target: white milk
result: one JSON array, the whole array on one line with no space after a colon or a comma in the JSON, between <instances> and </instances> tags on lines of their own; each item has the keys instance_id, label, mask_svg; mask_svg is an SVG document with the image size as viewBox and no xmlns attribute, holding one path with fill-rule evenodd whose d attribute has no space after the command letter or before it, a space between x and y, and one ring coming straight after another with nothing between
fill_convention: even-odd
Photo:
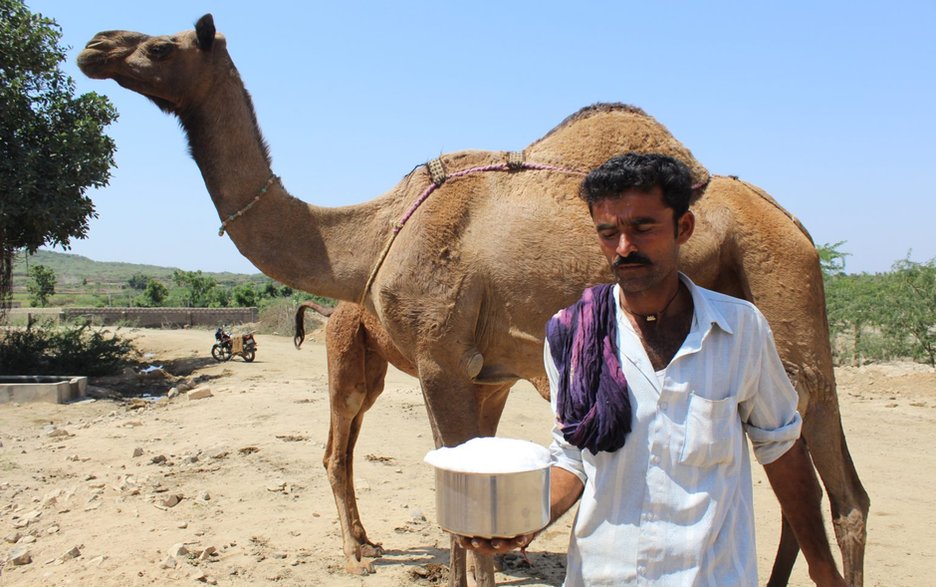
<instances>
[{"instance_id":1,"label":"white milk","mask_svg":"<svg viewBox=\"0 0 936 587\"><path fill-rule=\"evenodd\" d=\"M445 447L428 452L424 460L435 468L458 472L489 474L508 473L536 470L548 467L550 463L550 457L548 449L529 441L495 437L477 437L455 447Z\"/></svg>"}]
</instances>

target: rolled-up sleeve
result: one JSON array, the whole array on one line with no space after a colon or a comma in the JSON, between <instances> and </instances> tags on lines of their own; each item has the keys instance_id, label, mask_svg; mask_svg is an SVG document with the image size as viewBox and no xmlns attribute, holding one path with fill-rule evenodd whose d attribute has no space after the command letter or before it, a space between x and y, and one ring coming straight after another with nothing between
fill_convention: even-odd
<instances>
[{"instance_id":1,"label":"rolled-up sleeve","mask_svg":"<svg viewBox=\"0 0 936 587\"><path fill-rule=\"evenodd\" d=\"M797 394L784 369L776 348L771 331L762 315L758 311L759 327L763 332L760 354L752 360L751 385L751 392L740 405L740 413L745 430L752 444L754 455L758 462L763 465L770 464L788 451L801 435L802 419L797 409Z\"/></svg>"},{"instance_id":2,"label":"rolled-up sleeve","mask_svg":"<svg viewBox=\"0 0 936 587\"><path fill-rule=\"evenodd\" d=\"M572 473L584 484L586 480L586 475L584 469L581 450L567 442L564 438L557 417L557 407L558 371L551 354L548 340L544 348L544 363L550 387L550 401L554 419L552 434L552 442L549 448L551 457L551 465L559 467Z\"/></svg>"}]
</instances>

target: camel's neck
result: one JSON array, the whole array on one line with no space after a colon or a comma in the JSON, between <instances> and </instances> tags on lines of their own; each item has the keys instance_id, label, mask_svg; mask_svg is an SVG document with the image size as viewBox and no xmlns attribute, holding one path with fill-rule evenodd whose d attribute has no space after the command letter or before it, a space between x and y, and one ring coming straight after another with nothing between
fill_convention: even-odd
<instances>
[{"instance_id":1,"label":"camel's neck","mask_svg":"<svg viewBox=\"0 0 936 587\"><path fill-rule=\"evenodd\" d=\"M394 214L397 206L389 198L381 198L362 205L331 209L312 206L289 195L279 182L268 183L272 172L266 148L256 122L250 99L232 68L231 80L220 87L200 106L181 113L180 118L189 138L192 154L200 169L209 192L222 220L242 210L260 194L259 199L240 216L230 221L225 228L240 252L265 274L291 287L329 297L358 301L369 273L386 236L390 214ZM261 195L262 188L268 185L268 189Z\"/></svg>"}]
</instances>

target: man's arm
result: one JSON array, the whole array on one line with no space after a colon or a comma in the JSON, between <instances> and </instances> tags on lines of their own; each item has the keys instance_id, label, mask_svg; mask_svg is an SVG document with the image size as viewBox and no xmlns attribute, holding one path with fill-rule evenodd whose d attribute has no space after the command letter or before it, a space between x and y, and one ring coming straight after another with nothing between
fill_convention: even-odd
<instances>
[{"instance_id":1,"label":"man's arm","mask_svg":"<svg viewBox=\"0 0 936 587\"><path fill-rule=\"evenodd\" d=\"M776 460L764 466L769 481L780 503L783 515L792 528L808 565L810 578L819 586L847 586L836 567L831 551L823 522L821 511L821 497L822 493L809 456L801 440L797 440L789 450Z\"/></svg>"},{"instance_id":2,"label":"man's arm","mask_svg":"<svg viewBox=\"0 0 936 587\"><path fill-rule=\"evenodd\" d=\"M552 466L550 470L550 520L546 527L552 524L572 507L577 501L581 495L584 487L580 479L572 473L560 467ZM538 534L546 528L539 531L518 536L511 539L505 539L497 538L489 539L461 536L456 536L456 540L461 547L487 555L502 554L518 548L526 548Z\"/></svg>"}]
</instances>

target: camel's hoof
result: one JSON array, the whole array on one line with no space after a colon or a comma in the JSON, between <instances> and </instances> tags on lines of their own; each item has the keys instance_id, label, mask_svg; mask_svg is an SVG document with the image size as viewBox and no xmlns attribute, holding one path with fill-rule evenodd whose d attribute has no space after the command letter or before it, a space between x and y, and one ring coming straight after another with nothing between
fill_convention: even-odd
<instances>
[{"instance_id":1,"label":"camel's hoof","mask_svg":"<svg viewBox=\"0 0 936 587\"><path fill-rule=\"evenodd\" d=\"M360 576L366 576L375 573L375 569L372 562L368 561L362 561L352 560L346 562L345 569L347 573Z\"/></svg>"},{"instance_id":2,"label":"camel's hoof","mask_svg":"<svg viewBox=\"0 0 936 587\"><path fill-rule=\"evenodd\" d=\"M360 552L362 557L374 558L378 558L382 556L383 552L382 545L378 544L374 544L368 543L361 546Z\"/></svg>"}]
</instances>

